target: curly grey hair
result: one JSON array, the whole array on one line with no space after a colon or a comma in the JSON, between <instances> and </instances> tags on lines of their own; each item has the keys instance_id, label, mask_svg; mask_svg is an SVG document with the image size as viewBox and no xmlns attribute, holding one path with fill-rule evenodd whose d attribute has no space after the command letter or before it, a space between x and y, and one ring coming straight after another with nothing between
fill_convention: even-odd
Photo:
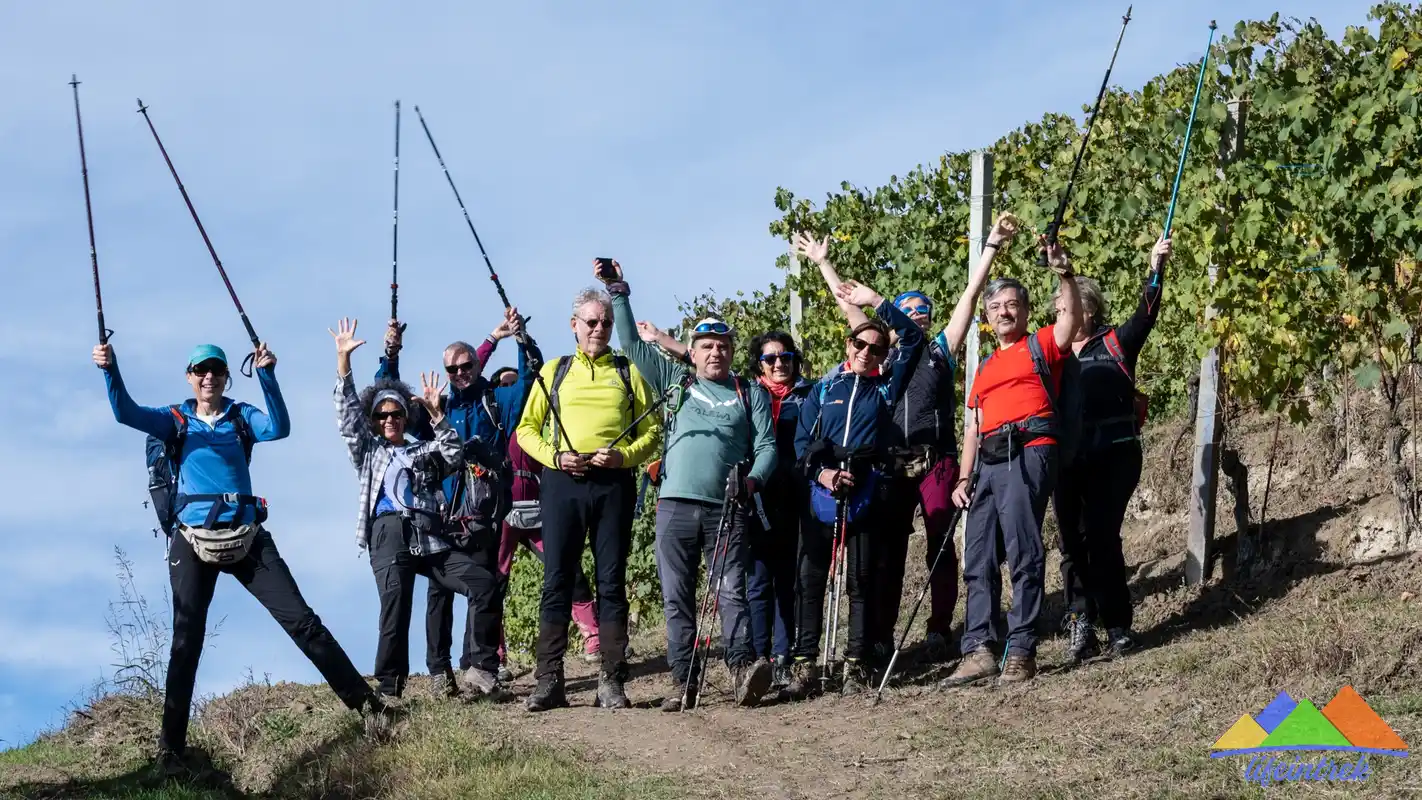
<instances>
[{"instance_id":1,"label":"curly grey hair","mask_svg":"<svg viewBox=\"0 0 1422 800\"><path fill-rule=\"evenodd\" d=\"M416 395L413 389L404 382L387 378L376 380L360 392L359 401L363 415L370 423L371 432L377 436L381 436L381 427L373 420L375 397L383 391L390 390L400 393L402 397L409 398ZM407 430L412 430L426 421L427 413L420 403L406 403L409 409L406 424Z\"/></svg>"}]
</instances>

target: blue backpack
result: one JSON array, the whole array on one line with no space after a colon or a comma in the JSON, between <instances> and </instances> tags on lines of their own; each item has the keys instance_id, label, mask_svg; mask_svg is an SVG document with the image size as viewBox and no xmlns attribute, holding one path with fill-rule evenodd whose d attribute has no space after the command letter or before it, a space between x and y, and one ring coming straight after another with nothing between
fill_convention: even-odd
<instances>
[{"instance_id":1,"label":"blue backpack","mask_svg":"<svg viewBox=\"0 0 1422 800\"><path fill-rule=\"evenodd\" d=\"M220 499L221 495L178 495L177 488L184 444L187 433L188 419L179 406L170 406L168 410L174 418L176 432L171 440L165 441L152 436L146 437L146 459L149 477L150 501L159 521L160 529L170 537L176 532L178 516L184 506L190 501ZM243 448L246 461L250 465L255 439L244 417L239 412L232 415L232 421ZM257 498L249 498L257 504L259 522L265 518L265 502ZM214 510L221 510L215 504Z\"/></svg>"}]
</instances>

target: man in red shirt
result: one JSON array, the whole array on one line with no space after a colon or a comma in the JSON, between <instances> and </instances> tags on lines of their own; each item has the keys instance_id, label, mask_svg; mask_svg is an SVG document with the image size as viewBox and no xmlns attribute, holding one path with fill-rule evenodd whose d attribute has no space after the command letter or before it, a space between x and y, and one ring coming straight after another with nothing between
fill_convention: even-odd
<instances>
[{"instance_id":1,"label":"man in red shirt","mask_svg":"<svg viewBox=\"0 0 1422 800\"><path fill-rule=\"evenodd\" d=\"M974 496L968 497L970 478L960 477L952 493L955 504L967 510L964 544L965 626L961 644L963 658L955 672L942 682L945 687L964 685L995 676L1003 683L1025 682L1036 675L1036 625L1044 596L1045 554L1040 527L1055 483L1057 467L1057 416L1055 409L1062 373L1082 311L1080 299L1068 259L1059 244L1049 244L1042 238L1049 265L1059 276L1063 309L1054 324L1029 334L1030 297L1024 285L1011 278L995 278L984 290L984 309L999 346L982 364L973 384L963 442L961 475L967 475L981 459ZM1000 642L1000 541L1005 548L1013 588L1006 643ZM1006 660L1000 674L994 646L1005 643Z\"/></svg>"}]
</instances>

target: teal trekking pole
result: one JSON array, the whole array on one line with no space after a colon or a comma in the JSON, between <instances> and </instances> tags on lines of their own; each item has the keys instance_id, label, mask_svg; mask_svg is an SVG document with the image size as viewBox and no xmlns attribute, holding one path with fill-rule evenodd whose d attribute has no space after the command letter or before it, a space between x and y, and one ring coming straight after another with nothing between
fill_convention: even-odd
<instances>
[{"instance_id":1,"label":"teal trekking pole","mask_svg":"<svg viewBox=\"0 0 1422 800\"><path fill-rule=\"evenodd\" d=\"M1183 171L1188 154L1192 131L1199 103L1204 79L1216 29L1216 22L1212 20L1209 26L1209 40L1199 68L1196 88L1182 148L1173 184L1172 192L1163 231L1162 238L1169 238L1174 215ZM1158 287L1159 283L1158 271L1152 279L1152 287Z\"/></svg>"}]
</instances>

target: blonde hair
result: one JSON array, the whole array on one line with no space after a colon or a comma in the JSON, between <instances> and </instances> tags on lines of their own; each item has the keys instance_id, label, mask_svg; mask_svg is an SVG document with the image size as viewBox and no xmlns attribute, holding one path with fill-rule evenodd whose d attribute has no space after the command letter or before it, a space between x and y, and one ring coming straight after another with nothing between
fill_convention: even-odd
<instances>
[{"instance_id":1,"label":"blonde hair","mask_svg":"<svg viewBox=\"0 0 1422 800\"><path fill-rule=\"evenodd\" d=\"M1099 283L1093 278L1077 275L1075 279L1081 300L1084 315L1092 317L1093 322L1104 323L1108 316L1108 307ZM1060 286L1052 295L1053 306L1060 297Z\"/></svg>"}]
</instances>

